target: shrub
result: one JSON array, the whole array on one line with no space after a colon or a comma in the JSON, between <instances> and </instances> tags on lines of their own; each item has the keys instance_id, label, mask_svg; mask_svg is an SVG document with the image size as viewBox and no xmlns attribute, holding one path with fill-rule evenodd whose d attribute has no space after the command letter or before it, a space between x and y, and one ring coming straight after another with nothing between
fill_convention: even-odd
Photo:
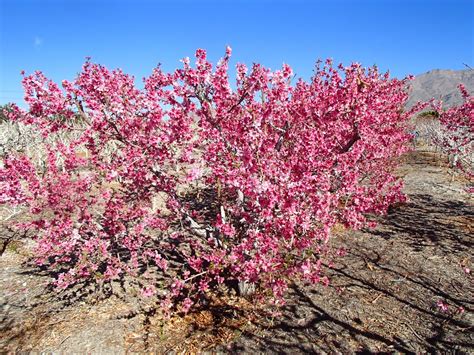
<instances>
[{"instance_id":1,"label":"shrub","mask_svg":"<svg viewBox=\"0 0 474 355\"><path fill-rule=\"evenodd\" d=\"M440 125L433 137L433 142L443 150L446 154L450 155L453 167L460 169L467 177L472 179L474 176L473 172L474 162L474 97L470 96L464 86L459 86L464 101L461 105L443 111L441 104L437 104L436 108L439 119Z\"/></svg>"},{"instance_id":2,"label":"shrub","mask_svg":"<svg viewBox=\"0 0 474 355\"><path fill-rule=\"evenodd\" d=\"M251 69L238 63L235 89L231 87L228 77L228 65L231 52L230 47L214 69L203 50L197 50L195 67L185 58L181 69L166 74L159 66L145 79L143 90L135 87L133 77L87 61L74 82L62 81L63 90L38 72L23 78L29 111L24 111L13 105L7 116L13 121L32 126L48 142L39 148L46 152L43 166L26 154L12 152L4 157L0 175L0 203L28 208L32 220L16 226L35 231L37 263L59 273L55 283L60 289L90 279L101 284L129 275L141 285L143 296L157 297L166 311L177 308L186 311L207 291L225 282L243 282L253 285L260 294L281 302L289 279L328 283L323 271L324 260L330 257L331 230L337 223L356 228L373 224L366 218L370 214L383 214L391 203L403 200L402 185L392 172L410 137L404 127L411 112L402 111L408 94L404 91L406 80L389 79L389 74L379 74L376 68L365 69L358 64L334 67L330 61L317 64L314 76L310 81L299 80L293 85L291 68L287 65L273 72L255 63Z\"/></svg>"}]
</instances>

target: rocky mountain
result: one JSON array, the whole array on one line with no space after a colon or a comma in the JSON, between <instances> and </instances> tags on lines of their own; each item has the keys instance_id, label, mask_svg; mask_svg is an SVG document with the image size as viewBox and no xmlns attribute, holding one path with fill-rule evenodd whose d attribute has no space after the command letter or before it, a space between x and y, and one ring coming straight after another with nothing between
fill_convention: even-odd
<instances>
[{"instance_id":1,"label":"rocky mountain","mask_svg":"<svg viewBox=\"0 0 474 355\"><path fill-rule=\"evenodd\" d=\"M462 98L457 87L460 83L464 84L469 93L474 94L474 69L458 70L447 70L435 69L415 77L410 86L410 94L407 107L411 107L418 101L427 101L433 98L443 101L445 107L449 107L458 105L462 102Z\"/></svg>"}]
</instances>

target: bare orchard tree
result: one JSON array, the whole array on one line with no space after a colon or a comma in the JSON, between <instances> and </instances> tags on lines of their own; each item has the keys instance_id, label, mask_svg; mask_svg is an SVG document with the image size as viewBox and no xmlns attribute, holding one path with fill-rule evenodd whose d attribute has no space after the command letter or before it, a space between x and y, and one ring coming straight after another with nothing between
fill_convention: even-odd
<instances>
[{"instance_id":1,"label":"bare orchard tree","mask_svg":"<svg viewBox=\"0 0 474 355\"><path fill-rule=\"evenodd\" d=\"M469 171L473 171L474 165L474 155L473 153L474 143L473 139L464 139L469 136L469 127L456 127L456 129L449 129L444 125L433 115L430 119L424 119L417 124L417 131L419 132L419 136L428 146L432 147L438 152L446 154L448 157L448 161L451 168L455 168L460 167L464 170Z\"/></svg>"}]
</instances>

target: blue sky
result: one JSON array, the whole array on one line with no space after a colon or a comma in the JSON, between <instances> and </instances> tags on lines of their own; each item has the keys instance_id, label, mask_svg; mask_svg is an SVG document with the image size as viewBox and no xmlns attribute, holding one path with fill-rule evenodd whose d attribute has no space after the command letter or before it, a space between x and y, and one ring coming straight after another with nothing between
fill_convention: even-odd
<instances>
[{"instance_id":1,"label":"blue sky","mask_svg":"<svg viewBox=\"0 0 474 355\"><path fill-rule=\"evenodd\" d=\"M87 56L110 68L120 67L125 71L136 76L138 82L160 62L167 71L180 66L179 59L188 56L192 57L196 48L206 48L211 59L215 61L224 53L226 44L233 48L233 63L242 62L249 64L257 62L276 70L284 62L291 65L298 76L309 79L316 60L330 57L345 64L357 61L366 66L376 64L383 70L390 69L393 76L402 77L408 74L419 74L435 68L450 69L464 69L463 62L474 67L473 39L474 35L474 1L449 0L441 1L414 0L330 1L256 1L208 1L204 0L188 1L98 0L94 1L44 0L0 0L0 104L12 101L21 103L22 95L20 70L31 72L39 69L58 83L63 79L73 79Z\"/></svg>"}]
</instances>

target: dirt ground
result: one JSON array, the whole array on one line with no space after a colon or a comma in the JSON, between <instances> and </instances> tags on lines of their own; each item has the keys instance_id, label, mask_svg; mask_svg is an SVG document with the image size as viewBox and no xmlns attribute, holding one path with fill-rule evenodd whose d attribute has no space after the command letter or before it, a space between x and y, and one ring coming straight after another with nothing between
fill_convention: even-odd
<instances>
[{"instance_id":1,"label":"dirt ground","mask_svg":"<svg viewBox=\"0 0 474 355\"><path fill-rule=\"evenodd\" d=\"M472 198L463 190L467 182L449 173L445 163L434 153L420 149L408 155L399 173L404 176L409 202L391 209L387 217L380 218L377 229L353 232L341 231L334 242L347 250L347 255L339 260L329 271L331 283L328 287L296 284L292 287L280 316L274 317L248 300L231 297L213 300L207 307L185 317L176 317L165 321L143 305L133 304L114 296L95 301L93 287L73 290L64 295L55 295L46 286L49 276L27 264L29 245L11 244L0 258L0 352L32 351L78 353L118 353L137 352L180 353L205 351L223 353L315 353L400 352L404 353L441 352L474 353L474 295L473 264L474 207Z\"/></svg>"}]
</instances>

